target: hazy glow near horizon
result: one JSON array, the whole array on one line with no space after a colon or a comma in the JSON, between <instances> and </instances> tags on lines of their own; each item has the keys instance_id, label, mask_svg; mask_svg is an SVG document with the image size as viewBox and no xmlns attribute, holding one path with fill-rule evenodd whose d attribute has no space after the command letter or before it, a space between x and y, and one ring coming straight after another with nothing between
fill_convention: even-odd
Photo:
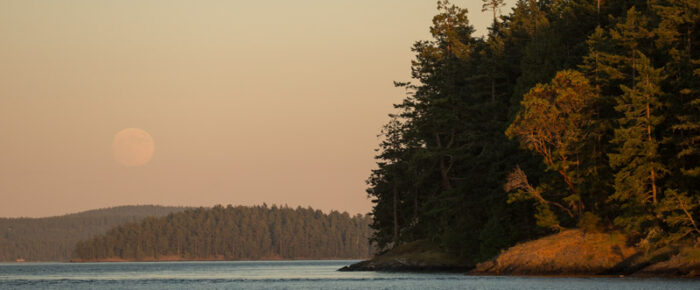
<instances>
[{"instance_id":1,"label":"hazy glow near horizon","mask_svg":"<svg viewBox=\"0 0 700 290\"><path fill-rule=\"evenodd\" d=\"M247 205L269 203L366 213L372 206L365 192L365 181L373 167L377 136L394 104L404 96L403 90L394 88L391 82L409 80L412 42L429 38L429 27L437 5L434 0L280 1L185 1L0 0L0 187L0 217L46 216L127 204L148 204L202 206L221 204ZM151 156L147 142L145 149L113 148L114 134L125 128L143 128L158 142L157 154ZM454 0L455 4L467 7L478 34L484 34L491 13L481 12L481 1ZM113 160L120 162L142 166L122 166Z\"/></svg>"}]
</instances>

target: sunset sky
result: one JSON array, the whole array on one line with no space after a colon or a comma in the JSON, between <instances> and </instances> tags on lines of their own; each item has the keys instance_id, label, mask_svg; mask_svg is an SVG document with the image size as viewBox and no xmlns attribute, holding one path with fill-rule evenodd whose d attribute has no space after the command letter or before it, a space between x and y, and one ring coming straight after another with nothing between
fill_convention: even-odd
<instances>
[{"instance_id":1,"label":"sunset sky","mask_svg":"<svg viewBox=\"0 0 700 290\"><path fill-rule=\"evenodd\" d=\"M393 87L392 81L409 81L412 42L429 38L429 27L437 6L434 0L274 1L126 1L64 1L0 0L0 217L38 217L127 204L151 204L191 206L271 204L285 204L366 214L372 205L365 192L365 181L373 167L377 136L394 104L403 98L404 91ZM126 128L141 128L151 136L155 145L152 158L144 166L126 166L114 159L113 142L116 134ZM453 2L468 9L478 35L484 34L492 14L481 11L481 1L463 0Z\"/></svg>"}]
</instances>

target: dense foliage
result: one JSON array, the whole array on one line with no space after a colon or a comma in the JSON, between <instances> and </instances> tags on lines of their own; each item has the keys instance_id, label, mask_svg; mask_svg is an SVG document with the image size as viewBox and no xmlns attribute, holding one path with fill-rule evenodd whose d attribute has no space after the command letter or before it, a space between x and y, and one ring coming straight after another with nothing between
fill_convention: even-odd
<instances>
[{"instance_id":1,"label":"dense foliage","mask_svg":"<svg viewBox=\"0 0 700 290\"><path fill-rule=\"evenodd\" d=\"M170 213L186 210L182 207L146 206L124 206L95 210L55 217L39 218L0 218L0 261L14 261L21 259L28 261L68 261L71 257L76 244L79 240L86 239L105 232L111 228L120 224L139 221L148 216L164 216Z\"/></svg>"},{"instance_id":2,"label":"dense foliage","mask_svg":"<svg viewBox=\"0 0 700 290\"><path fill-rule=\"evenodd\" d=\"M268 207L267 205L250 207L239 206L235 207L231 206L224 207L219 205L212 208L202 208L189 210L157 218L146 218L142 222L126 224L112 229L105 234L77 244L74 258L88 260L120 259L127 260L193 259L247 260L252 259L312 259L335 258L364 258L371 255L372 249L367 241L371 233L368 225L370 221L369 216L358 215L354 216L334 211L327 214L310 208Z\"/></svg>"},{"instance_id":3,"label":"dense foliage","mask_svg":"<svg viewBox=\"0 0 700 290\"><path fill-rule=\"evenodd\" d=\"M494 14L494 20L486 37L473 37L466 10L441 0L430 31L434 39L414 43L413 82L395 83L408 93L382 131L383 140L376 156L378 166L368 179L368 195L373 198L373 241L381 250L416 240L428 240L472 263L493 256L501 249L521 241L566 228L578 227L588 230L622 230L639 246L660 246L680 241L698 241L700 204L700 1L694 0L518 0L509 15L497 15L504 1L484 0L484 10Z\"/></svg>"}]
</instances>

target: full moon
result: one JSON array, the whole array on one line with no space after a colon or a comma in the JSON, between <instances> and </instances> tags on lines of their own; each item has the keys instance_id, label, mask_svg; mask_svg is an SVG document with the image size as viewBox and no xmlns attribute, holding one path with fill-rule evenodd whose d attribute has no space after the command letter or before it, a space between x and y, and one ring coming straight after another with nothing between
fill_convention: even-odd
<instances>
[{"instance_id":1,"label":"full moon","mask_svg":"<svg viewBox=\"0 0 700 290\"><path fill-rule=\"evenodd\" d=\"M122 165L130 167L136 167L146 165L152 157L154 152L154 141L150 134L141 129L135 128L126 128L117 133L114 137L112 145L113 155L116 162Z\"/></svg>"}]
</instances>

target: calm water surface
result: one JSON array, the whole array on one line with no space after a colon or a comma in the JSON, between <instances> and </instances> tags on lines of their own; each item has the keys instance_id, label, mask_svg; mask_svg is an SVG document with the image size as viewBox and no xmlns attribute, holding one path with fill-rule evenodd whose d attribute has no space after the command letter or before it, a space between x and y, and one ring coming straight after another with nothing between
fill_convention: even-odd
<instances>
[{"instance_id":1,"label":"calm water surface","mask_svg":"<svg viewBox=\"0 0 700 290\"><path fill-rule=\"evenodd\" d=\"M0 264L0 289L17 289L21 288L40 289L237 289L439 289L577 289L700 289L700 280L646 279L624 278L540 278L518 277L489 277L467 276L460 274L382 273L368 272L339 272L335 270L356 261L238 261L234 262L184 262L136 263L50 263Z\"/></svg>"}]
</instances>

